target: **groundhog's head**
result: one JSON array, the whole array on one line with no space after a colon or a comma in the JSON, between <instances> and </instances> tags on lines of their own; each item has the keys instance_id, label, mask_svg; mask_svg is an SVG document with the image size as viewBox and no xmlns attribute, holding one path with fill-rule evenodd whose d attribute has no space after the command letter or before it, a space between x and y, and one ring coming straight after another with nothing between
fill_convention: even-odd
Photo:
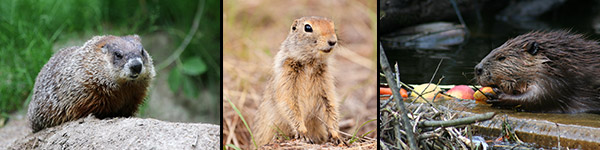
<instances>
[{"instance_id":1,"label":"groundhog's head","mask_svg":"<svg viewBox=\"0 0 600 150\"><path fill-rule=\"evenodd\" d=\"M290 28L290 32L284 44L290 46L292 53L297 53L301 56L301 53L312 55L316 55L327 54L333 50L336 45L337 41L337 37L335 31L334 23L330 19L322 17L314 17L303 17L295 20Z\"/></svg>"},{"instance_id":2,"label":"groundhog's head","mask_svg":"<svg viewBox=\"0 0 600 150\"><path fill-rule=\"evenodd\" d=\"M141 44L141 38L137 35L130 35L121 37L113 36L102 36L94 46L104 55L102 55L107 62L106 68L112 73L110 73L116 81L121 83L129 81L146 81L155 75L151 57Z\"/></svg>"}]
</instances>

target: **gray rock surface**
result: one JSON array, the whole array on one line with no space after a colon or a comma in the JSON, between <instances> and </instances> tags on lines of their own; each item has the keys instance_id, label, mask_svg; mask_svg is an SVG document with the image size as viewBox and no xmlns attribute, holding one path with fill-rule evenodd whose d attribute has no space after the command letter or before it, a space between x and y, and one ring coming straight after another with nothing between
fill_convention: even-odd
<instances>
[{"instance_id":1,"label":"gray rock surface","mask_svg":"<svg viewBox=\"0 0 600 150\"><path fill-rule=\"evenodd\" d=\"M216 125L197 123L181 123L167 122L154 119L130 118L117 118L101 120L91 117L87 117L58 126L42 130L36 133L32 134L30 129L26 128L28 134L17 139L12 138L13 142L7 148L0 144L0 149L100 149L219 149L220 127ZM0 134L9 133L11 132L0 130ZM8 141L0 140L0 143L12 142ZM19 130L23 132L24 128Z\"/></svg>"}]
</instances>

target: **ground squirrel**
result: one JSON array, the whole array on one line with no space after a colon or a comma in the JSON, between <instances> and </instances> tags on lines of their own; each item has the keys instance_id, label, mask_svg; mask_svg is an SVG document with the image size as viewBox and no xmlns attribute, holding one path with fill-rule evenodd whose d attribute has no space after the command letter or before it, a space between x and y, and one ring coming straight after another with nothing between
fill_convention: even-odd
<instances>
[{"instance_id":1,"label":"ground squirrel","mask_svg":"<svg viewBox=\"0 0 600 150\"><path fill-rule=\"evenodd\" d=\"M119 117L128 117L134 114L146 95L150 81L154 78L155 74L151 57L142 46L139 36L135 35L119 37L118 36L97 36L88 41L82 46L65 48L54 54L41 70L36 79L32 99L29 105L28 117L34 132L93 114L96 118Z\"/></svg>"},{"instance_id":2,"label":"ground squirrel","mask_svg":"<svg viewBox=\"0 0 600 150\"><path fill-rule=\"evenodd\" d=\"M281 131L284 135L292 136L311 143L321 143L327 140L330 136L336 144L342 142L338 130L338 116L335 93L334 79L328 70L331 51L336 47L337 39L334 27L334 23L329 19L321 17L303 17L294 21L290 29L289 35L281 45L280 49L276 56L273 69L274 73L270 80L265 92L264 97L259 107L254 124L254 129L256 136L256 140L259 145L263 145L268 143L276 136L277 130Z\"/></svg>"}]
</instances>

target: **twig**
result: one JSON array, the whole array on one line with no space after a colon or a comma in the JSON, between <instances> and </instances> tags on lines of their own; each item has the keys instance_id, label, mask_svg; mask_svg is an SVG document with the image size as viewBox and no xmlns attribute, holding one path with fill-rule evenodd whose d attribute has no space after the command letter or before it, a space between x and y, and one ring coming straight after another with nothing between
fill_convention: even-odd
<instances>
[{"instance_id":1,"label":"twig","mask_svg":"<svg viewBox=\"0 0 600 150\"><path fill-rule=\"evenodd\" d=\"M469 124L477 122L484 121L491 119L496 114L493 112L487 112L489 113L475 115L473 116L462 118L452 120L444 121L420 121L418 124L419 127L449 127L453 126Z\"/></svg>"},{"instance_id":2,"label":"twig","mask_svg":"<svg viewBox=\"0 0 600 150\"><path fill-rule=\"evenodd\" d=\"M559 126L559 124L557 123L554 124L557 126L558 134L558 149L560 150L561 148L560 140L561 134Z\"/></svg>"},{"instance_id":3,"label":"twig","mask_svg":"<svg viewBox=\"0 0 600 150\"><path fill-rule=\"evenodd\" d=\"M393 94L397 101L396 100L396 105L401 113L401 115L402 119L401 119L404 129L406 133L406 137L409 143L410 148L414 150L417 150L418 148L417 142L414 136L415 136L412 130L412 124L409 119L407 115L407 110L405 106L403 101L399 100L400 96L399 89L400 88L395 85L397 85L394 80L394 78L392 75L391 67L390 66L382 46L380 42L380 64L383 71L389 84ZM399 139L401 138L396 138Z\"/></svg>"},{"instance_id":4,"label":"twig","mask_svg":"<svg viewBox=\"0 0 600 150\"><path fill-rule=\"evenodd\" d=\"M450 0L451 3L455 11L455 14L456 12L458 18L461 23L461 24L464 28L467 34L468 35L469 35L469 31L467 26L466 25L466 24L463 19L459 9L455 1L456 0Z\"/></svg>"},{"instance_id":5,"label":"twig","mask_svg":"<svg viewBox=\"0 0 600 150\"><path fill-rule=\"evenodd\" d=\"M157 70L161 70L165 68L172 63L177 59L178 59L187 46L189 44L196 33L201 20L204 8L205 4L204 6L205 1L200 1L198 4L198 8L194 18L192 26L191 25L190 30L186 36L184 40L175 51L172 55L171 55L164 61L158 65L156 66Z\"/></svg>"}]
</instances>

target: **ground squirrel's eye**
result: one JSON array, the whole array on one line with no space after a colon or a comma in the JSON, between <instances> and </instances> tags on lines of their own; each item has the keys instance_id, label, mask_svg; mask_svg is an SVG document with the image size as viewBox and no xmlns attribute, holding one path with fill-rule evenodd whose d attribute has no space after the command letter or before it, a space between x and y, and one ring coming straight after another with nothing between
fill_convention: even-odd
<instances>
[{"instance_id":1,"label":"ground squirrel's eye","mask_svg":"<svg viewBox=\"0 0 600 150\"><path fill-rule=\"evenodd\" d=\"M313 31L312 27L308 24L306 24L305 26L305 30L304 28L305 32L312 32Z\"/></svg>"},{"instance_id":2,"label":"ground squirrel's eye","mask_svg":"<svg viewBox=\"0 0 600 150\"><path fill-rule=\"evenodd\" d=\"M121 56L123 55L118 52L114 52L115 57L118 59L122 59L123 56Z\"/></svg>"}]
</instances>

